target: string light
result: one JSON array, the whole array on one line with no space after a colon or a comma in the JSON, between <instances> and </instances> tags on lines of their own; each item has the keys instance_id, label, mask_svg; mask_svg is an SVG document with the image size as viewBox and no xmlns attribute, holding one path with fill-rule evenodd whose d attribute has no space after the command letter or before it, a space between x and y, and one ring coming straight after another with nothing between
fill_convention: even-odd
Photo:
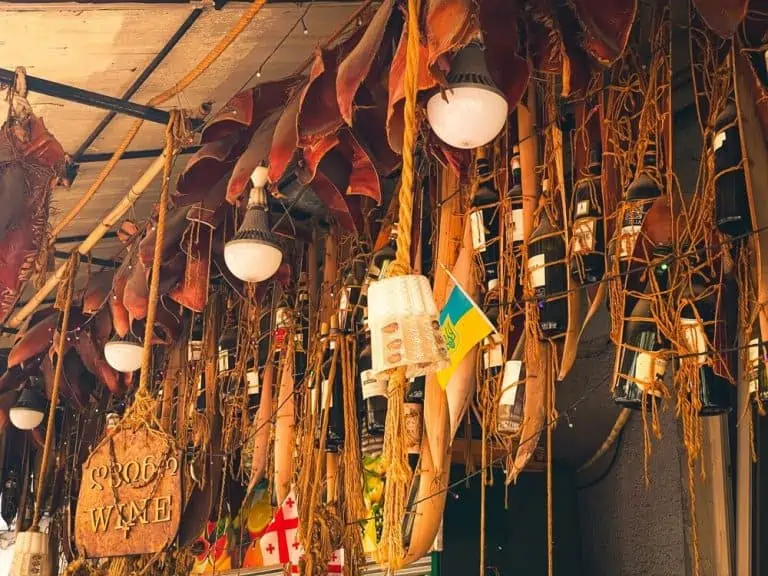
<instances>
[{"instance_id":1,"label":"string light","mask_svg":"<svg viewBox=\"0 0 768 576\"><path fill-rule=\"evenodd\" d=\"M302 27L302 31L304 35L308 35L309 33L309 31L306 25L304 18L304 16L303 15L300 19L300 20Z\"/></svg>"}]
</instances>

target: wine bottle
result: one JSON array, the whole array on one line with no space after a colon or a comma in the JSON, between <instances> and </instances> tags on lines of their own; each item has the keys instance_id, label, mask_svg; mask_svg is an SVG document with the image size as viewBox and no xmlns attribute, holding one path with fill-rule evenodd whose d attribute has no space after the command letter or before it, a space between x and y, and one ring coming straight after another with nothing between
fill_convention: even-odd
<instances>
[{"instance_id":1,"label":"wine bottle","mask_svg":"<svg viewBox=\"0 0 768 576\"><path fill-rule=\"evenodd\" d=\"M388 402L387 395L387 381L374 378L372 372L372 361L371 336L366 319L363 326L363 330L360 337L360 351L358 359L358 369L364 409L364 415L363 419L365 431L371 436L383 436L384 432Z\"/></svg>"},{"instance_id":2,"label":"wine bottle","mask_svg":"<svg viewBox=\"0 0 768 576\"><path fill-rule=\"evenodd\" d=\"M503 369L504 361L502 342L500 338L497 334L493 333L491 335L483 339L482 347L483 365L484 370L491 378L495 378L501 374Z\"/></svg>"},{"instance_id":3,"label":"wine bottle","mask_svg":"<svg viewBox=\"0 0 768 576\"><path fill-rule=\"evenodd\" d=\"M204 328L203 323L203 318L202 314L194 314L193 316L190 336L187 345L187 354L188 362L196 362L202 360L202 352Z\"/></svg>"},{"instance_id":4,"label":"wine bottle","mask_svg":"<svg viewBox=\"0 0 768 576\"><path fill-rule=\"evenodd\" d=\"M387 277L389 267L394 261L396 257L397 238L398 232L397 227L397 223L393 223L390 231L388 243L373 254L368 271L368 276L370 281L375 281Z\"/></svg>"},{"instance_id":5,"label":"wine bottle","mask_svg":"<svg viewBox=\"0 0 768 576\"><path fill-rule=\"evenodd\" d=\"M300 275L297 291L296 327L294 331L294 373L296 385L299 385L303 380L306 373L309 343L309 330L310 322L309 297L307 285L307 275L303 271Z\"/></svg>"},{"instance_id":6,"label":"wine bottle","mask_svg":"<svg viewBox=\"0 0 768 576\"><path fill-rule=\"evenodd\" d=\"M768 403L768 374L766 371L766 359L768 359L768 352L766 352L766 347L759 336L755 336L750 340L748 348L748 356L747 377L749 394L752 401L765 407Z\"/></svg>"},{"instance_id":7,"label":"wine bottle","mask_svg":"<svg viewBox=\"0 0 768 576\"><path fill-rule=\"evenodd\" d=\"M634 253L636 242L641 230L647 212L656 198L661 195L661 191L651 175L652 163L655 158L655 152L649 151L646 157L644 167L628 187L623 201L624 205L624 211L618 241L618 255L620 273L623 275L630 271L630 262Z\"/></svg>"},{"instance_id":8,"label":"wine bottle","mask_svg":"<svg viewBox=\"0 0 768 576\"><path fill-rule=\"evenodd\" d=\"M253 359L250 359L247 363L245 377L246 382L247 402L248 410L250 419L254 416L259 407L260 385L260 380L258 368Z\"/></svg>"},{"instance_id":9,"label":"wine bottle","mask_svg":"<svg viewBox=\"0 0 768 576\"><path fill-rule=\"evenodd\" d=\"M238 340L238 334L236 322L232 316L228 314L224 329L219 338L218 343L218 370L219 376L226 376L235 369Z\"/></svg>"},{"instance_id":10,"label":"wine bottle","mask_svg":"<svg viewBox=\"0 0 768 576\"><path fill-rule=\"evenodd\" d=\"M339 324L341 331L347 333L351 332L355 329L354 320L362 295L362 290L364 282L362 262L355 260L352 263L349 271L344 280L339 301Z\"/></svg>"},{"instance_id":11,"label":"wine bottle","mask_svg":"<svg viewBox=\"0 0 768 576\"><path fill-rule=\"evenodd\" d=\"M476 176L480 183L472 199L472 203L469 214L473 248L476 254L480 256L483 266L483 280L487 291L493 290L498 284L499 242L499 205L500 195L493 185L489 162L486 155L485 148L481 147L477 153L477 172Z\"/></svg>"},{"instance_id":12,"label":"wine bottle","mask_svg":"<svg viewBox=\"0 0 768 576\"><path fill-rule=\"evenodd\" d=\"M521 245L524 239L524 226L522 184L519 148L516 144L513 148L513 153L510 163L510 168L511 180L507 195L509 204L505 221L505 232L510 246L515 248Z\"/></svg>"},{"instance_id":13,"label":"wine bottle","mask_svg":"<svg viewBox=\"0 0 768 576\"><path fill-rule=\"evenodd\" d=\"M588 169L589 177L581 179L577 184L574 193L572 221L573 238L570 264L571 276L579 282L594 283L598 282L603 278L605 271L605 247L603 213L601 204L602 198L600 177L601 171L601 151L599 146L590 149Z\"/></svg>"},{"instance_id":14,"label":"wine bottle","mask_svg":"<svg viewBox=\"0 0 768 576\"><path fill-rule=\"evenodd\" d=\"M319 399L319 412L318 425L321 429L325 410L328 409L328 423L325 447L326 452L339 452L344 442L343 386L342 362L339 355L336 360L336 365L332 380L331 371L334 353L339 335L339 330L336 317L332 315L330 330L328 334L328 343L322 368L322 376ZM318 432L318 440L320 436Z\"/></svg>"},{"instance_id":15,"label":"wine bottle","mask_svg":"<svg viewBox=\"0 0 768 576\"><path fill-rule=\"evenodd\" d=\"M550 338L566 333L568 316L567 289L567 280L568 270L565 262L566 252L563 236L552 224L545 212L541 212L538 225L531 236L528 247L528 260L527 265L531 284L539 311L539 326L544 336ZM545 195L549 189L549 181L545 178L542 182L542 189Z\"/></svg>"},{"instance_id":16,"label":"wine bottle","mask_svg":"<svg viewBox=\"0 0 768 576\"><path fill-rule=\"evenodd\" d=\"M525 374L523 362L519 360L509 360L505 364L499 399L497 422L497 431L506 434L515 434L519 432L522 426L525 386Z\"/></svg>"},{"instance_id":17,"label":"wine bottle","mask_svg":"<svg viewBox=\"0 0 768 576\"><path fill-rule=\"evenodd\" d=\"M715 122L715 134L713 141L715 164L715 216L718 229L731 237L743 236L752 230L751 218L747 194L744 170L742 164L742 155L736 105L730 100Z\"/></svg>"},{"instance_id":18,"label":"wine bottle","mask_svg":"<svg viewBox=\"0 0 768 576\"><path fill-rule=\"evenodd\" d=\"M409 463L413 471L417 468L418 462L420 457L424 423L423 416L423 412L425 388L425 376L419 376L411 381L405 398L404 409L407 447Z\"/></svg>"},{"instance_id":19,"label":"wine bottle","mask_svg":"<svg viewBox=\"0 0 768 576\"><path fill-rule=\"evenodd\" d=\"M650 297L641 297L635 301L624 324L621 343L618 347L617 353L619 357L618 370L614 377L613 398L617 404L634 409L642 409L644 395L647 409L651 407L653 402L660 400L661 394L654 385L662 380L666 371L666 360L660 354L669 347L659 332L657 324L652 314ZM668 282L668 265L665 260L654 267L653 271L660 290L666 290ZM654 256L665 256L667 251L666 247L655 252Z\"/></svg>"}]
</instances>

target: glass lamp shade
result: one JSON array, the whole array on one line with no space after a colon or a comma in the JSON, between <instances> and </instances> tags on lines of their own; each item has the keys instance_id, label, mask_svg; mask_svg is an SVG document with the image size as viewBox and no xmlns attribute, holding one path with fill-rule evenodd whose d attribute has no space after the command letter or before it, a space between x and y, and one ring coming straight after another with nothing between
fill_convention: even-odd
<instances>
[{"instance_id":1,"label":"glass lamp shade","mask_svg":"<svg viewBox=\"0 0 768 576\"><path fill-rule=\"evenodd\" d=\"M111 367L120 372L130 373L140 369L142 363L143 353L143 347L141 343L131 340L111 340L105 346L104 351L107 362Z\"/></svg>"},{"instance_id":2,"label":"glass lamp shade","mask_svg":"<svg viewBox=\"0 0 768 576\"><path fill-rule=\"evenodd\" d=\"M435 93L427 102L427 116L433 130L440 139L451 146L462 149L470 149L485 145L498 135L503 128L508 115L508 104L504 95L496 86L491 78L486 66L482 46L474 41L455 55L448 78L448 87L445 91Z\"/></svg>"},{"instance_id":3,"label":"glass lamp shade","mask_svg":"<svg viewBox=\"0 0 768 576\"><path fill-rule=\"evenodd\" d=\"M37 428L42 422L45 414L46 404L46 400L39 386L32 379L29 384L23 390L16 403L9 411L9 416L12 423L15 427L21 430L31 430Z\"/></svg>"},{"instance_id":4,"label":"glass lamp shade","mask_svg":"<svg viewBox=\"0 0 768 576\"><path fill-rule=\"evenodd\" d=\"M268 216L264 205L253 205L249 201L249 206L242 225L234 238L225 245L224 252L225 263L231 272L238 278L246 282L261 282L267 280L275 274L281 265L283 256L277 237L270 231Z\"/></svg>"},{"instance_id":5,"label":"glass lamp shade","mask_svg":"<svg viewBox=\"0 0 768 576\"><path fill-rule=\"evenodd\" d=\"M368 290L368 320L371 333L372 373L374 377L384 376L401 367L405 367L407 378L414 378L441 370L449 364L446 347L440 330L438 312L428 279L420 275L405 275L372 282Z\"/></svg>"}]
</instances>

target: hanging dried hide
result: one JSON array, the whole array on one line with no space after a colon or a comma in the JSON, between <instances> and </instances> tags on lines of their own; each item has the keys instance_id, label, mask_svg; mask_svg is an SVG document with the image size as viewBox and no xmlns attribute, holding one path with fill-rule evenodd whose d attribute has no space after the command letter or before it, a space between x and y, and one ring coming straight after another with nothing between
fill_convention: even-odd
<instances>
[{"instance_id":1,"label":"hanging dried hide","mask_svg":"<svg viewBox=\"0 0 768 576\"><path fill-rule=\"evenodd\" d=\"M84 364L75 350L69 350L64 357L64 361L60 391L66 403L68 408L72 408L81 414L89 405L89 397L92 391L90 378ZM53 388L53 382L55 358L46 355L41 364L40 369L45 385L46 396L50 399Z\"/></svg>"},{"instance_id":2,"label":"hanging dried hide","mask_svg":"<svg viewBox=\"0 0 768 576\"><path fill-rule=\"evenodd\" d=\"M710 28L722 38L729 38L735 33L745 16L749 5L749 0L693 0L693 3L701 16Z\"/></svg>"},{"instance_id":3,"label":"hanging dried hide","mask_svg":"<svg viewBox=\"0 0 768 576\"><path fill-rule=\"evenodd\" d=\"M105 307L110 296L115 272L114 270L102 270L91 275L82 297L82 309L85 314L94 314Z\"/></svg>"},{"instance_id":4,"label":"hanging dried hide","mask_svg":"<svg viewBox=\"0 0 768 576\"><path fill-rule=\"evenodd\" d=\"M112 393L117 394L122 391L120 374L108 364L104 355L104 346L106 339L102 340L87 322L87 318L78 310L73 308L71 312L70 326L75 330L75 336L72 340L71 345L76 351L86 369L95 376L98 381L109 389ZM52 363L54 352L51 348Z\"/></svg>"},{"instance_id":5,"label":"hanging dried hide","mask_svg":"<svg viewBox=\"0 0 768 576\"><path fill-rule=\"evenodd\" d=\"M259 166L269 157L270 150L278 121L283 111L275 111L267 118L253 134L247 148L237 161L228 182L226 190L226 201L234 205L248 187L252 173Z\"/></svg>"},{"instance_id":6,"label":"hanging dried hide","mask_svg":"<svg viewBox=\"0 0 768 576\"><path fill-rule=\"evenodd\" d=\"M59 323L59 313L53 308L47 308L40 311L36 318L32 318L27 329L11 349L7 359L7 365L8 369L26 362L30 359L38 356L47 351L53 343L53 334Z\"/></svg>"},{"instance_id":7,"label":"hanging dried hide","mask_svg":"<svg viewBox=\"0 0 768 576\"><path fill-rule=\"evenodd\" d=\"M501 0L486 0L480 4L479 13L480 24L486 49L484 53L487 66L493 80L506 97L510 113L515 109L527 87L531 71L528 60L519 56L520 40L518 28L519 7L516 2Z\"/></svg>"},{"instance_id":8,"label":"hanging dried hide","mask_svg":"<svg viewBox=\"0 0 768 576\"><path fill-rule=\"evenodd\" d=\"M637 0L567 0L576 15L581 32L581 47L602 66L608 66L620 57L626 48L629 37L637 12Z\"/></svg>"},{"instance_id":9,"label":"hanging dried hide","mask_svg":"<svg viewBox=\"0 0 768 576\"><path fill-rule=\"evenodd\" d=\"M562 70L563 46L562 36L554 18L555 8L550 0L534 0L528 8L529 18L528 24L530 49L532 62L535 69L541 72L559 74Z\"/></svg>"},{"instance_id":10,"label":"hanging dried hide","mask_svg":"<svg viewBox=\"0 0 768 576\"><path fill-rule=\"evenodd\" d=\"M234 137L238 137L240 133L248 129L254 119L254 91L246 90L236 94L224 105L206 125L201 135L201 144L207 144ZM273 83L269 83L270 88Z\"/></svg>"},{"instance_id":11,"label":"hanging dried hide","mask_svg":"<svg viewBox=\"0 0 768 576\"><path fill-rule=\"evenodd\" d=\"M426 12L427 67L435 78L440 79L442 84L450 67L448 57L465 46L478 35L479 30L473 11L473 4L471 0L427 0ZM505 23L514 26L515 19Z\"/></svg>"},{"instance_id":12,"label":"hanging dried hide","mask_svg":"<svg viewBox=\"0 0 768 576\"><path fill-rule=\"evenodd\" d=\"M235 164L240 152L238 135L231 135L225 138L204 145L191 157L178 180L174 197L175 204L180 207L191 205L203 201L210 190L223 178L228 174Z\"/></svg>"},{"instance_id":13,"label":"hanging dried hide","mask_svg":"<svg viewBox=\"0 0 768 576\"><path fill-rule=\"evenodd\" d=\"M109 306L112 318L113 325L116 335L122 338L125 337L130 330L131 323L130 316L127 309L124 304L125 290L130 271L131 261L135 261L137 257L138 244L138 240L134 240L136 244L123 261L118 269L115 273L112 284L112 293L109 299Z\"/></svg>"},{"instance_id":14,"label":"hanging dried hide","mask_svg":"<svg viewBox=\"0 0 768 576\"><path fill-rule=\"evenodd\" d=\"M62 147L45 127L42 119L37 117L22 104L27 104L21 99L15 99L11 113L0 131L0 201L3 208L0 217L0 324L6 320L19 296L24 284L32 275L39 252L47 242L46 234L52 188L58 184L66 182L67 158Z\"/></svg>"},{"instance_id":15,"label":"hanging dried hide","mask_svg":"<svg viewBox=\"0 0 768 576\"><path fill-rule=\"evenodd\" d=\"M404 126L404 82L406 58L407 36L407 28L404 26L402 34L390 67L388 88L389 94L387 117L387 137L390 148L398 154L402 154L402 146ZM428 68L428 50L427 45L420 41L419 46L419 68L417 78L417 90L421 91L430 89L436 86L437 82Z\"/></svg>"},{"instance_id":16,"label":"hanging dried hide","mask_svg":"<svg viewBox=\"0 0 768 576\"><path fill-rule=\"evenodd\" d=\"M393 11L395 4L394 0L385 0L378 8L375 15L366 27L359 41L338 66L336 77L336 92L338 108L343 119L348 125L353 126L353 110L357 94L363 84L370 76L373 82L378 82L380 73L391 60L392 55L391 48L395 35L401 30L402 20L398 11Z\"/></svg>"},{"instance_id":17,"label":"hanging dried hide","mask_svg":"<svg viewBox=\"0 0 768 576\"><path fill-rule=\"evenodd\" d=\"M342 129L339 134L340 141L338 148L341 153L351 165L351 170L347 194L365 196L375 201L377 205L381 203L381 190L380 179L371 157L355 136L350 130Z\"/></svg>"}]
</instances>

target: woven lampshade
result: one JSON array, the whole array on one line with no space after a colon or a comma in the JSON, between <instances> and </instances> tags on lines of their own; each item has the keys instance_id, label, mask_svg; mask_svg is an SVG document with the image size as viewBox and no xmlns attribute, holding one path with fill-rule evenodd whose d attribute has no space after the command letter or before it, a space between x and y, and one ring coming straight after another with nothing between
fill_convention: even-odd
<instances>
[{"instance_id":1,"label":"woven lampshade","mask_svg":"<svg viewBox=\"0 0 768 576\"><path fill-rule=\"evenodd\" d=\"M372 371L376 377L384 376L401 367L405 367L407 378L413 378L441 370L448 365L447 351L439 328L438 313L428 279L420 275L393 276L370 284L368 291L368 319L371 333Z\"/></svg>"}]
</instances>

